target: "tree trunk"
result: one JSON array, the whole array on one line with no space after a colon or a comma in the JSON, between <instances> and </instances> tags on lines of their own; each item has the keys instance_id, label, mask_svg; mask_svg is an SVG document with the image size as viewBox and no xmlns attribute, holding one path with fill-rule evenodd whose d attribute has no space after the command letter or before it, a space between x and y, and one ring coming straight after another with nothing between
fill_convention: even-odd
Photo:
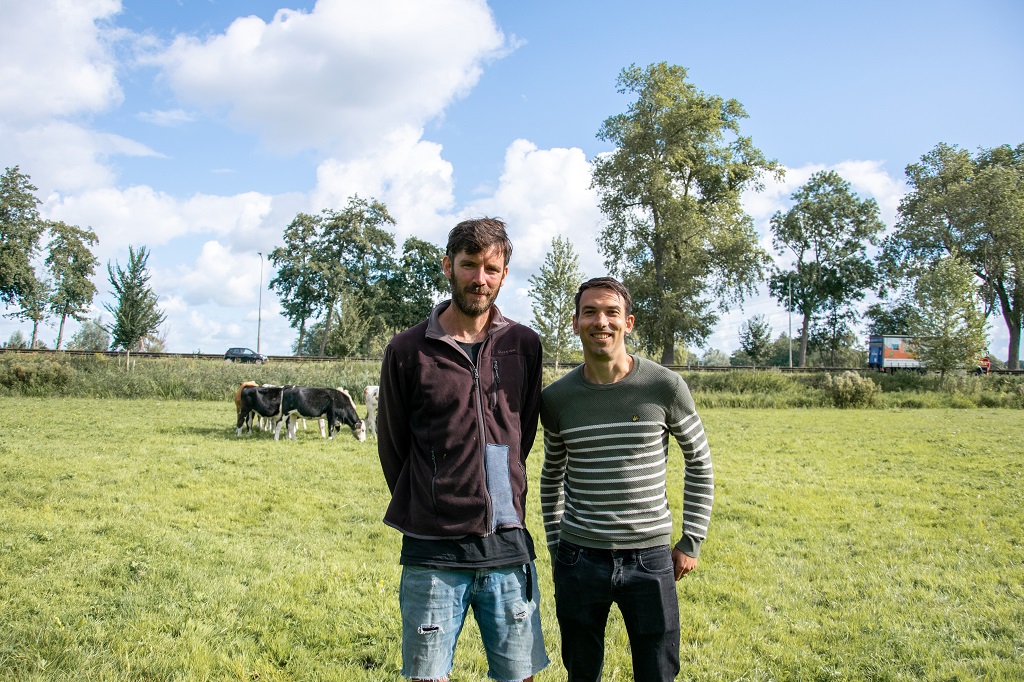
<instances>
[{"instance_id":1,"label":"tree trunk","mask_svg":"<svg viewBox=\"0 0 1024 682\"><path fill-rule=\"evenodd\" d=\"M1019 360L1021 337L1021 327L1019 321L1016 327L1009 328L1009 344L1007 365L1007 369L1014 370L1020 369Z\"/></svg>"},{"instance_id":2,"label":"tree trunk","mask_svg":"<svg viewBox=\"0 0 1024 682\"><path fill-rule=\"evenodd\" d=\"M801 333L799 356L799 361L798 366L802 368L806 366L809 332L810 315L806 314L803 317Z\"/></svg>"},{"instance_id":3,"label":"tree trunk","mask_svg":"<svg viewBox=\"0 0 1024 682\"><path fill-rule=\"evenodd\" d=\"M319 353L320 356L325 356L326 346L331 324L333 315L334 307L333 303L328 309L328 313L325 321L324 330L321 342Z\"/></svg>"},{"instance_id":4,"label":"tree trunk","mask_svg":"<svg viewBox=\"0 0 1024 682\"><path fill-rule=\"evenodd\" d=\"M303 355L303 345L305 333L305 319L303 319L300 324L298 341L296 348L296 355L300 356Z\"/></svg>"},{"instance_id":5,"label":"tree trunk","mask_svg":"<svg viewBox=\"0 0 1024 682\"><path fill-rule=\"evenodd\" d=\"M61 316L61 319L59 327L58 336L56 341L55 350L60 350L64 329L67 314L66 313Z\"/></svg>"},{"instance_id":6,"label":"tree trunk","mask_svg":"<svg viewBox=\"0 0 1024 682\"><path fill-rule=\"evenodd\" d=\"M670 365L674 364L674 354L675 342L674 335L671 331L667 331L665 337L663 348L663 351L661 363L663 365Z\"/></svg>"}]
</instances>

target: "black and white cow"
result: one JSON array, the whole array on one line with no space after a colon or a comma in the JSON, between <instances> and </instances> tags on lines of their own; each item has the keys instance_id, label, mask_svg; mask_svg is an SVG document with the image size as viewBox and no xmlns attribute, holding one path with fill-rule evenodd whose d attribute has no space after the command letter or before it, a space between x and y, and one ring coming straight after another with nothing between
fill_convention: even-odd
<instances>
[{"instance_id":1,"label":"black and white cow","mask_svg":"<svg viewBox=\"0 0 1024 682\"><path fill-rule=\"evenodd\" d=\"M251 423L253 414L266 419L271 423L276 425L275 432L275 439L279 439L279 423L283 416L282 409L282 402L284 387L276 386L264 386L242 385L238 393L238 409L236 431L236 435L241 436L243 425L251 434Z\"/></svg>"},{"instance_id":2,"label":"black and white cow","mask_svg":"<svg viewBox=\"0 0 1024 682\"><path fill-rule=\"evenodd\" d=\"M295 440L295 429L298 418L327 418L327 437L332 440L335 430L340 429L342 424L349 425L357 441L366 441L365 423L360 419L350 395L343 389L291 386L287 386L284 391L282 399L282 414L286 416L288 438Z\"/></svg>"}]
</instances>

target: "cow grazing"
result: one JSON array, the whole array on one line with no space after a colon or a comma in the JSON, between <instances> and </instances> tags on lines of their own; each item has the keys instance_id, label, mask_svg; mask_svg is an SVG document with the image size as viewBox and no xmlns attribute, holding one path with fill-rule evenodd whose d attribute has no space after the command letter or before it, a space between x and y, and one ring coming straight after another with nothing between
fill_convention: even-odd
<instances>
[{"instance_id":1,"label":"cow grazing","mask_svg":"<svg viewBox=\"0 0 1024 682\"><path fill-rule=\"evenodd\" d=\"M242 415L242 400L241 396L243 388L247 386L257 386L256 382L250 381L244 381L238 388L235 393L235 397L236 411L239 423L243 422ZM251 425L251 420L247 420L250 425Z\"/></svg>"},{"instance_id":2,"label":"cow grazing","mask_svg":"<svg viewBox=\"0 0 1024 682\"><path fill-rule=\"evenodd\" d=\"M239 394L240 403L236 428L236 435L241 435L243 425L247 427L248 432L251 433L251 420L254 413L259 416L265 418L275 425L275 439L279 439L279 429L282 416L282 399L285 388L278 386L270 387L246 385L241 387Z\"/></svg>"},{"instance_id":3,"label":"cow grazing","mask_svg":"<svg viewBox=\"0 0 1024 682\"><path fill-rule=\"evenodd\" d=\"M295 439L295 430L298 418L327 418L327 437L333 440L334 432L344 424L349 426L357 440L365 441L365 426L358 414L350 395L342 389L290 386L285 388L282 398L282 413L287 419L287 434L290 439Z\"/></svg>"},{"instance_id":4,"label":"cow grazing","mask_svg":"<svg viewBox=\"0 0 1024 682\"><path fill-rule=\"evenodd\" d=\"M364 404L366 405L367 413L365 420L367 430L377 436L377 411L379 400L379 386L371 385L365 388L363 392Z\"/></svg>"}]
</instances>

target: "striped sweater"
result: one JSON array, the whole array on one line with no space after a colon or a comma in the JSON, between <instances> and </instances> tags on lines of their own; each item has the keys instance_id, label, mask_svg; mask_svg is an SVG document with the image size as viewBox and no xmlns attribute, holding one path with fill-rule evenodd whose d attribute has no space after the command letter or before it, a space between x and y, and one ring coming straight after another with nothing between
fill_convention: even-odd
<instances>
[{"instance_id":1,"label":"striped sweater","mask_svg":"<svg viewBox=\"0 0 1024 682\"><path fill-rule=\"evenodd\" d=\"M540 498L547 543L552 552L560 537L581 546L615 549L642 548L672 544L672 520L666 492L667 464L670 433L681 447L685 463L682 539L674 546L692 557L699 557L700 545L706 536L713 502L713 472L708 442L687 385L679 375L650 360L633 356L634 368L624 379L611 384L595 384L585 381L581 365L542 391L541 419L544 429L545 458L540 481Z\"/></svg>"}]
</instances>

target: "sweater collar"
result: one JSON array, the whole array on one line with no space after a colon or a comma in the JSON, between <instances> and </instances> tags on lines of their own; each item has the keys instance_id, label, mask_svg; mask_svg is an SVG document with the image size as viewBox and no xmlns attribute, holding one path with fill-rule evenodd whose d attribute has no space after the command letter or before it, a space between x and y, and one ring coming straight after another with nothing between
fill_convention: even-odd
<instances>
[{"instance_id":1,"label":"sweater collar","mask_svg":"<svg viewBox=\"0 0 1024 682\"><path fill-rule=\"evenodd\" d=\"M432 311L428 319L426 334L426 338L437 339L441 339L450 338L439 321L440 314L451 305L451 299L439 303ZM492 335L497 331L510 325L510 321L504 318L497 305L493 305L491 309L491 317L488 332L488 336Z\"/></svg>"}]
</instances>

